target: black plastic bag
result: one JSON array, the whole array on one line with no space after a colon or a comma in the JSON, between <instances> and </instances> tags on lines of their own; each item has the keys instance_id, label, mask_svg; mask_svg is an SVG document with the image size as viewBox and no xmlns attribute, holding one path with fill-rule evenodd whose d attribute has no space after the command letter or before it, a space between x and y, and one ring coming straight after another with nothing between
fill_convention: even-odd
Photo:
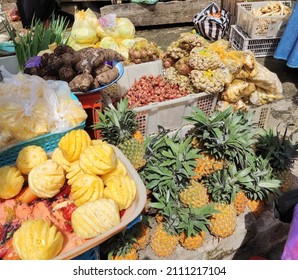
<instances>
[{"instance_id":1,"label":"black plastic bag","mask_svg":"<svg viewBox=\"0 0 298 280\"><path fill-rule=\"evenodd\" d=\"M293 216L294 209L296 205L298 202L298 189L294 189L287 192L286 192L282 195L274 200L274 214L276 218L285 223L291 223Z\"/></svg>"},{"instance_id":2,"label":"black plastic bag","mask_svg":"<svg viewBox=\"0 0 298 280\"><path fill-rule=\"evenodd\" d=\"M209 40L214 41L221 39L224 37L226 31L228 30L230 21L230 13L224 9L220 9L216 3L211 3L202 11L196 14L193 20L194 25L196 30L200 35ZM215 17L214 14L219 14L221 17Z\"/></svg>"}]
</instances>

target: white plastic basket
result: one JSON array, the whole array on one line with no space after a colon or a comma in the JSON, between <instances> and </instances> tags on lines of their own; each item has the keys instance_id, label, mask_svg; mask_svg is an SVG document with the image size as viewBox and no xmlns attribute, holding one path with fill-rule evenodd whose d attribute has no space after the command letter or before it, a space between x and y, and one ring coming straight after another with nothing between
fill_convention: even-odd
<instances>
[{"instance_id":1,"label":"white plastic basket","mask_svg":"<svg viewBox=\"0 0 298 280\"><path fill-rule=\"evenodd\" d=\"M184 126L186 122L183 117L188 116L192 113L192 107L196 107L202 110L208 115L212 113L215 108L217 101L217 95L213 95L204 92L192 94L179 98L167 101L156 103L141 107L135 108L135 110L137 113L137 120L139 123L139 130L144 136L153 135L158 133L158 126L161 126L166 129L171 131L176 130Z\"/></svg>"},{"instance_id":2,"label":"white plastic basket","mask_svg":"<svg viewBox=\"0 0 298 280\"><path fill-rule=\"evenodd\" d=\"M165 129L171 131L177 130L187 124L183 117L188 116L192 113L192 107L196 107L204 111L207 115L211 114L214 110L216 106L218 96L209 94L204 92L191 94L180 98L156 103L141 107L134 108L137 114L136 118L139 124L139 130L143 136L146 136L158 134L159 130L159 126L161 126ZM103 101L105 105L111 108L114 108L111 98L108 96L103 96Z\"/></svg>"},{"instance_id":3,"label":"white plastic basket","mask_svg":"<svg viewBox=\"0 0 298 280\"><path fill-rule=\"evenodd\" d=\"M255 57L262 57L273 56L274 52L277 47L280 40L280 37L275 38L255 39L251 39L246 33L245 34L241 28L235 25L232 25L230 30L229 41L230 42L232 47L236 50L251 51L254 53Z\"/></svg>"},{"instance_id":4,"label":"white plastic basket","mask_svg":"<svg viewBox=\"0 0 298 280\"><path fill-rule=\"evenodd\" d=\"M247 33L249 37L253 39L260 38L272 38L281 36L289 18L289 16L254 16L252 12L253 9L257 9L265 6L270 2L243 2L241 3L237 3L237 25L243 29ZM289 1L282 1L283 4L291 8L293 2ZM271 1L271 3L277 2L279 1Z\"/></svg>"},{"instance_id":5,"label":"white plastic basket","mask_svg":"<svg viewBox=\"0 0 298 280\"><path fill-rule=\"evenodd\" d=\"M268 122L271 110L271 104L265 104L263 105L254 107L250 107L249 110L253 112L253 123L259 124L258 125L258 127L263 128L267 128L268 126Z\"/></svg>"}]
</instances>

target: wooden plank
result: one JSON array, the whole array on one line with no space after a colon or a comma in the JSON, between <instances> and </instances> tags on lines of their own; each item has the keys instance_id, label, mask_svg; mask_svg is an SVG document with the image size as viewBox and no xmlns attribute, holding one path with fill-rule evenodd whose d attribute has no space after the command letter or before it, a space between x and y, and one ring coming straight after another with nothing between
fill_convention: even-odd
<instances>
[{"instance_id":1,"label":"wooden plank","mask_svg":"<svg viewBox=\"0 0 298 280\"><path fill-rule=\"evenodd\" d=\"M143 26L162 25L166 24L187 23L192 23L193 18L197 13L205 8L211 1L203 0L188 0L184 1L157 2L155 5L148 5L132 3L125 3L112 5L108 5L100 8L100 12L101 16L103 16L111 13L115 13L118 17L122 17L129 18L135 26ZM211 2L213 2L221 6L221 0L215 0Z\"/></svg>"}]
</instances>

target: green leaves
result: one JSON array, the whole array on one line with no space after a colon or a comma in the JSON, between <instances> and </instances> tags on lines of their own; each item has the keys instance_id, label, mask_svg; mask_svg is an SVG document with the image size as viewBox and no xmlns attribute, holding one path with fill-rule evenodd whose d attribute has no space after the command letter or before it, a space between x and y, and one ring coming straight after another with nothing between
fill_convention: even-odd
<instances>
[{"instance_id":1,"label":"green leaves","mask_svg":"<svg viewBox=\"0 0 298 280\"><path fill-rule=\"evenodd\" d=\"M16 55L18 60L20 70L24 70L24 65L31 57L36 56L40 51L48 49L49 45L53 43L62 44L64 39L64 35L66 31L68 25L68 21L63 17L59 16L56 18L52 16L49 27L45 27L44 23L39 20L33 19L31 24L30 29L27 34L19 34L15 35L13 29L7 20L3 23L12 40L15 46L16 51Z\"/></svg>"},{"instance_id":2,"label":"green leaves","mask_svg":"<svg viewBox=\"0 0 298 280\"><path fill-rule=\"evenodd\" d=\"M138 128L138 123L136 119L137 113L131 109L128 108L128 98L123 98L117 104L116 108L110 107L106 108L103 112L97 112L99 115L99 121L92 126L94 130L100 130L102 139L112 144L117 146L127 140L132 138L134 132L136 132Z\"/></svg>"}]
</instances>

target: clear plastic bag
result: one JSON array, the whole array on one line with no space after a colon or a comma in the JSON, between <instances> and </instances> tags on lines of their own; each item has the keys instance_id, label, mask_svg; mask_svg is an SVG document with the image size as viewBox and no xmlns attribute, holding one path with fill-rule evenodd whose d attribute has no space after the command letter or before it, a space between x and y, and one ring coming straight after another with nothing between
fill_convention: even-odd
<instances>
[{"instance_id":1,"label":"clear plastic bag","mask_svg":"<svg viewBox=\"0 0 298 280\"><path fill-rule=\"evenodd\" d=\"M78 11L76 11L74 16L75 18L71 31L71 37L76 40L79 44L94 44L98 42L99 38L96 31L99 24L98 25L98 20L96 15L95 14L92 10L88 8L86 11L82 10Z\"/></svg>"},{"instance_id":2,"label":"clear plastic bag","mask_svg":"<svg viewBox=\"0 0 298 280\"><path fill-rule=\"evenodd\" d=\"M86 119L87 115L79 101L73 100L68 84L62 81L47 81L37 76L32 76L20 73L16 75L11 74L5 70L4 66L0 66L0 70L3 77L3 83L0 83L0 129L1 133L0 140L2 147L9 144L16 143L34 138L46 134L63 131L74 127L78 125Z\"/></svg>"}]
</instances>

